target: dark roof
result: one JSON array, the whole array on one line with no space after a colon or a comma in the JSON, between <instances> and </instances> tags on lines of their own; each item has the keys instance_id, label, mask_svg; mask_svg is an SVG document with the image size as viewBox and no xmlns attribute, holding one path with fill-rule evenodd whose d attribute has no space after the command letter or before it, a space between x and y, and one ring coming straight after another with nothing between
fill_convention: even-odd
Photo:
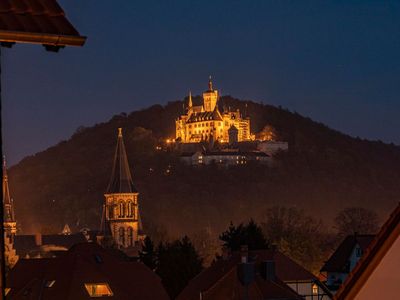
<instances>
[{"instance_id":1,"label":"dark roof","mask_svg":"<svg viewBox=\"0 0 400 300\"><path fill-rule=\"evenodd\" d=\"M116 193L137 193L137 191L133 184L126 152L123 140L122 131L121 127L119 130L116 149L114 159L112 173L108 187L106 192L107 194Z\"/></svg>"},{"instance_id":2,"label":"dark roof","mask_svg":"<svg viewBox=\"0 0 400 300\"><path fill-rule=\"evenodd\" d=\"M228 272L235 272L237 266L240 262L240 253L234 253L229 259L220 259L191 280L188 285L177 299L182 300L199 299L199 292L206 292L210 290L219 282L228 276ZM318 279L311 273L280 252L275 250L258 250L256 251L250 251L249 258L257 263L270 260L275 261L276 275L279 281L287 282L296 281L318 281Z\"/></svg>"},{"instance_id":3,"label":"dark roof","mask_svg":"<svg viewBox=\"0 0 400 300\"><path fill-rule=\"evenodd\" d=\"M17 253L20 257L25 257L25 256L33 251L36 251L38 247L36 244L35 236L33 235L16 235L14 238L14 247Z\"/></svg>"},{"instance_id":4,"label":"dark roof","mask_svg":"<svg viewBox=\"0 0 400 300\"><path fill-rule=\"evenodd\" d=\"M41 243L37 244L37 235L16 235L14 239L14 247L18 255L23 258L27 255L34 256L42 252L41 246L48 245L56 246L61 247L68 249L74 245L80 243L86 242L85 236L81 233L74 233L76 234L66 235L55 234L53 235L40 235Z\"/></svg>"},{"instance_id":5,"label":"dark roof","mask_svg":"<svg viewBox=\"0 0 400 300\"><path fill-rule=\"evenodd\" d=\"M348 262L351 254L355 246L358 244L364 253L370 243L374 239L375 235L365 235L353 234L355 235L350 235L345 238L336 250L331 256L325 263L323 267L321 268L321 272L342 272L346 273L350 272Z\"/></svg>"},{"instance_id":6,"label":"dark roof","mask_svg":"<svg viewBox=\"0 0 400 300\"><path fill-rule=\"evenodd\" d=\"M222 117L217 108L212 111L200 112L196 112L192 113L187 121L189 123L194 122L215 120L218 121L222 121Z\"/></svg>"},{"instance_id":7,"label":"dark roof","mask_svg":"<svg viewBox=\"0 0 400 300\"><path fill-rule=\"evenodd\" d=\"M81 233L75 233L77 234L64 235L60 234L48 235L43 235L42 238L42 244L45 245L54 245L64 247L69 249L71 247L76 244L86 242L86 240L85 236Z\"/></svg>"},{"instance_id":8,"label":"dark roof","mask_svg":"<svg viewBox=\"0 0 400 300\"><path fill-rule=\"evenodd\" d=\"M84 283L107 283L113 294L112 299L169 299L158 276L143 264L138 262L125 260L123 256L116 255L94 243L83 243L74 246L62 256L46 259L20 259L8 275L7 287L11 288L7 299L21 299L23 294L30 299L91 299L85 288ZM55 280L53 287L45 287L46 281Z\"/></svg>"},{"instance_id":9,"label":"dark roof","mask_svg":"<svg viewBox=\"0 0 400 300\"><path fill-rule=\"evenodd\" d=\"M367 248L363 256L341 286L335 295L334 299L339 300L354 299L359 291L368 280L370 276L380 263L393 244L400 237L400 202L392 213L389 218L381 228L381 229Z\"/></svg>"},{"instance_id":10,"label":"dark roof","mask_svg":"<svg viewBox=\"0 0 400 300\"><path fill-rule=\"evenodd\" d=\"M12 43L16 42L29 43L34 43L60 47L68 45L73 46L82 46L86 38L79 35L78 31L73 26L66 17L64 12L56 0L0 0L0 41Z\"/></svg>"}]
</instances>

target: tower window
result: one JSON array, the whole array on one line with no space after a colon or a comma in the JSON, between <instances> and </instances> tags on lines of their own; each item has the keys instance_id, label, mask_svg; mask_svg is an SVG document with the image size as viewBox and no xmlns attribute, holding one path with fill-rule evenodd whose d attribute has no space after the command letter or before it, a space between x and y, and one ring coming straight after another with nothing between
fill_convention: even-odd
<instances>
[{"instance_id":1,"label":"tower window","mask_svg":"<svg viewBox=\"0 0 400 300\"><path fill-rule=\"evenodd\" d=\"M124 246L125 244L125 229L122 227L120 227L119 230L119 244Z\"/></svg>"},{"instance_id":2,"label":"tower window","mask_svg":"<svg viewBox=\"0 0 400 300\"><path fill-rule=\"evenodd\" d=\"M121 201L119 204L119 217L122 218L124 217L125 213L125 207L123 202Z\"/></svg>"},{"instance_id":3,"label":"tower window","mask_svg":"<svg viewBox=\"0 0 400 300\"><path fill-rule=\"evenodd\" d=\"M132 217L133 215L133 205L132 201L128 201L127 206L127 217Z\"/></svg>"},{"instance_id":4,"label":"tower window","mask_svg":"<svg viewBox=\"0 0 400 300\"><path fill-rule=\"evenodd\" d=\"M127 236L128 240L128 246L133 246L134 242L133 244L133 229L132 227L128 227L127 232L128 238Z\"/></svg>"}]
</instances>

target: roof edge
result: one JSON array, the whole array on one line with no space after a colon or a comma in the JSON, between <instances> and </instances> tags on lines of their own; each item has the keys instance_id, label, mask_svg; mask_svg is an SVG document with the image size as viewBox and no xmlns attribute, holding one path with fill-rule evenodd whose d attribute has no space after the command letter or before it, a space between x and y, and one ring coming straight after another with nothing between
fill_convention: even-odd
<instances>
[{"instance_id":1,"label":"roof edge","mask_svg":"<svg viewBox=\"0 0 400 300\"><path fill-rule=\"evenodd\" d=\"M56 34L45 34L29 32L8 31L4 30L0 30L0 42L16 43L14 42L22 43L28 43L48 45L57 46L61 47L62 46L82 46L85 44L86 38L85 36L62 35Z\"/></svg>"}]
</instances>

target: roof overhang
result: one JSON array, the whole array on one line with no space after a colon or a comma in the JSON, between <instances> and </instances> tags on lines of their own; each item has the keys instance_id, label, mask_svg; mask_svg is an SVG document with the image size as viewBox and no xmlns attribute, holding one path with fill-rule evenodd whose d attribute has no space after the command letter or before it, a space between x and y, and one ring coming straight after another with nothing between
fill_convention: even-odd
<instances>
[{"instance_id":1,"label":"roof overhang","mask_svg":"<svg viewBox=\"0 0 400 300\"><path fill-rule=\"evenodd\" d=\"M0 41L3 43L20 43L41 44L45 46L61 47L70 46L83 46L87 38L83 36L77 36L50 34L40 33L24 32L10 31L0 30Z\"/></svg>"}]
</instances>

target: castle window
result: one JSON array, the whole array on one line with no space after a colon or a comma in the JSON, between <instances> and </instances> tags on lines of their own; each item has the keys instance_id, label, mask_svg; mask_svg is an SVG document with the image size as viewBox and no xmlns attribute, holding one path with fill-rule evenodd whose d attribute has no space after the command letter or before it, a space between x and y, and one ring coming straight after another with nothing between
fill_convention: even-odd
<instances>
[{"instance_id":1,"label":"castle window","mask_svg":"<svg viewBox=\"0 0 400 300\"><path fill-rule=\"evenodd\" d=\"M127 232L127 236L128 234L127 238L128 246L133 246L134 242L133 244L133 229L132 227L128 227Z\"/></svg>"},{"instance_id":2,"label":"castle window","mask_svg":"<svg viewBox=\"0 0 400 300\"><path fill-rule=\"evenodd\" d=\"M207 128L209 125L208 121L206 124Z\"/></svg>"},{"instance_id":3,"label":"castle window","mask_svg":"<svg viewBox=\"0 0 400 300\"><path fill-rule=\"evenodd\" d=\"M84 283L85 287L90 297L102 297L113 296L113 292L112 292L108 283Z\"/></svg>"},{"instance_id":4,"label":"castle window","mask_svg":"<svg viewBox=\"0 0 400 300\"><path fill-rule=\"evenodd\" d=\"M122 227L120 227L119 230L119 244L121 245L125 245L125 229Z\"/></svg>"}]
</instances>

